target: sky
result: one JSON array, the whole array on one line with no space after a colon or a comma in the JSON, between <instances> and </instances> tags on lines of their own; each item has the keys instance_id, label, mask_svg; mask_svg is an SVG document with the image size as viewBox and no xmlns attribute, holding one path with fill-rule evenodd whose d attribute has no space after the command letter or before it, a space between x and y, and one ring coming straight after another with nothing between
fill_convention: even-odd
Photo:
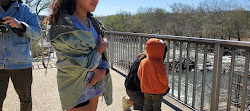
<instances>
[{"instance_id":1,"label":"sky","mask_svg":"<svg viewBox=\"0 0 250 111\"><path fill-rule=\"evenodd\" d=\"M94 14L96 16L104 16L117 14L117 13L126 11L127 12L131 12L129 13L135 14L139 8L162 8L169 12L171 12L171 10L170 6L174 4L175 3L180 3L184 4L189 5L195 8L199 5L200 1L201 2L205 0L99 0L99 3ZM232 1L234 1L241 5L243 5L249 9L250 5L250 0L231 0ZM49 12L45 12L42 13L46 15ZM230 0L223 0L226 1L230 1ZM214 0L209 0L212 1Z\"/></svg>"},{"instance_id":2,"label":"sky","mask_svg":"<svg viewBox=\"0 0 250 111\"><path fill-rule=\"evenodd\" d=\"M132 13L136 13L139 8L162 8L169 12L171 12L171 8L169 6L173 5L175 3L180 3L184 4L189 5L195 8L199 5L200 1L201 2L205 0L99 0L99 3L94 13L96 16L100 16L113 15L124 11ZM250 0L232 0L239 4L249 8L250 4ZM229 0L224 0L227 1Z\"/></svg>"},{"instance_id":3,"label":"sky","mask_svg":"<svg viewBox=\"0 0 250 111\"><path fill-rule=\"evenodd\" d=\"M99 0L99 3L94 14L98 16L107 15L111 15L116 14L120 12L125 11L133 13L136 13L137 9L142 8L162 8L168 11L172 11L171 10L169 6L173 5L175 3L180 3L187 4L193 6L197 6L201 0Z\"/></svg>"}]
</instances>

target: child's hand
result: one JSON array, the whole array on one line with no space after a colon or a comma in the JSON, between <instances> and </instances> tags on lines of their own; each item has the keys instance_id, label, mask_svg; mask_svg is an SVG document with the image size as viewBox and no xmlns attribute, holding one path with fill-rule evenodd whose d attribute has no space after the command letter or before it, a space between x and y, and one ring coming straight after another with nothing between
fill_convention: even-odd
<instances>
[{"instance_id":1,"label":"child's hand","mask_svg":"<svg viewBox=\"0 0 250 111\"><path fill-rule=\"evenodd\" d=\"M105 76L106 72L107 69L95 69L94 71L93 69L94 75L91 80L90 83L88 83L89 86L93 86L94 85Z\"/></svg>"},{"instance_id":2,"label":"child's hand","mask_svg":"<svg viewBox=\"0 0 250 111\"><path fill-rule=\"evenodd\" d=\"M98 44L97 49L101 55L107 48L108 50L109 44L109 40L108 42L107 38L102 38L100 35L99 38L99 46Z\"/></svg>"}]
</instances>

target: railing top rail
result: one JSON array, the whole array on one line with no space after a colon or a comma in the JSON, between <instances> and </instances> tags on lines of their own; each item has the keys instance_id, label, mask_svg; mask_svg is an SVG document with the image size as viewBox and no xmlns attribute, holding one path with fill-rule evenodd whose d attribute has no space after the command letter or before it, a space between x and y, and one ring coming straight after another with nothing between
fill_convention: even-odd
<instances>
[{"instance_id":1,"label":"railing top rail","mask_svg":"<svg viewBox=\"0 0 250 111\"><path fill-rule=\"evenodd\" d=\"M162 39L174 40L190 42L195 42L211 44L219 44L233 46L245 47L250 48L250 42L242 41L225 40L217 39L202 38L194 37L177 36L167 35L151 34L139 33L123 32L109 31L105 33L110 34L114 34L128 36L146 37L152 37Z\"/></svg>"}]
</instances>

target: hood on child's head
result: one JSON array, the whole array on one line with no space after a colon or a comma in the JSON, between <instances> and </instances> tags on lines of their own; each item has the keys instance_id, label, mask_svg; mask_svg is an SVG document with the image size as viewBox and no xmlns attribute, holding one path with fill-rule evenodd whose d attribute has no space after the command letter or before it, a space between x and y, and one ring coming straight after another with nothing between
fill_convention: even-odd
<instances>
[{"instance_id":1,"label":"hood on child's head","mask_svg":"<svg viewBox=\"0 0 250 111\"><path fill-rule=\"evenodd\" d=\"M164 47L164 42L161 40L154 38L152 38L148 40L145 46L146 48L147 54L149 58L156 58L163 59L165 48Z\"/></svg>"}]
</instances>

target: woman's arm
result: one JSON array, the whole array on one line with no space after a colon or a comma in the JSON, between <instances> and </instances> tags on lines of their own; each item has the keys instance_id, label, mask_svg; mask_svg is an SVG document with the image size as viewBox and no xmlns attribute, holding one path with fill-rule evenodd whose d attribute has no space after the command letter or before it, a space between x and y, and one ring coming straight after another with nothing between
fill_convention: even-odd
<instances>
[{"instance_id":1,"label":"woman's arm","mask_svg":"<svg viewBox=\"0 0 250 111\"><path fill-rule=\"evenodd\" d=\"M87 84L91 86L92 86L94 85L105 76L107 69L103 68L101 69L95 69L93 70L94 74L94 76L92 78L90 83ZM108 49L109 45L109 43L107 39L105 38L101 38L103 37L99 36L99 43L97 47L98 52L101 54L107 49Z\"/></svg>"},{"instance_id":2,"label":"woman's arm","mask_svg":"<svg viewBox=\"0 0 250 111\"><path fill-rule=\"evenodd\" d=\"M106 72L107 69L95 69L94 71L93 69L94 75L92 78L91 82L87 84L90 86L93 86L94 85L105 76Z\"/></svg>"}]
</instances>

